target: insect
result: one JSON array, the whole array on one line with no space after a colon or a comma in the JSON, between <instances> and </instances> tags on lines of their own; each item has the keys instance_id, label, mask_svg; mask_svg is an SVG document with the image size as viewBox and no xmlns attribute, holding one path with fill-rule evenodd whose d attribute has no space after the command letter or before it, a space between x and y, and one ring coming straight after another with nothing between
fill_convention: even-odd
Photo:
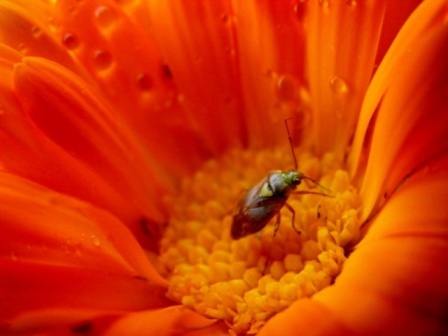
<instances>
[{"instance_id":1,"label":"insect","mask_svg":"<svg viewBox=\"0 0 448 336\"><path fill-rule=\"evenodd\" d=\"M320 186L317 182L297 170L297 160L294 151L292 141L287 122L290 118L285 120L285 124L294 160L295 168L287 171L275 170L271 171L254 187L249 190L239 201L237 211L233 218L233 222L231 228L231 235L232 239L239 239L259 231L264 228L273 217L277 215L274 231L274 237L278 230L280 223L280 210L285 206L292 214L292 226L299 235L300 231L295 227L295 212L292 206L287 203L288 198L292 193L297 194L314 194L316 195L329 196L323 193L311 191L295 191L296 187L304 180L308 180L316 185Z\"/></svg>"}]
</instances>

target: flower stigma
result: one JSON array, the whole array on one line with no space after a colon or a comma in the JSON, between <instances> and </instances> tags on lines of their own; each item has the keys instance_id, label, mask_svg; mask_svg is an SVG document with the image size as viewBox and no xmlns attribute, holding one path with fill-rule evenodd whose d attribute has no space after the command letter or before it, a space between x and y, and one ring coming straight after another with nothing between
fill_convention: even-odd
<instances>
[{"instance_id":1,"label":"flower stigma","mask_svg":"<svg viewBox=\"0 0 448 336\"><path fill-rule=\"evenodd\" d=\"M256 334L269 318L285 309L298 299L309 297L333 283L340 272L351 248L358 242L361 222L360 215L361 199L356 188L350 184L349 173L342 168L343 164L332 154L326 154L321 159L306 151L295 149L298 155L299 171L318 182L323 188L304 181L295 190L319 192L329 196L306 194L292 194L287 202L295 211L295 225L300 234L292 227L292 213L284 206L281 211L281 221L278 231L274 237L276 215L261 231L237 240L231 239L230 230L239 199L273 169L291 170L291 150L285 147L268 150L256 151L234 150L217 159L207 161L201 170L182 182L180 194L166 198L170 214L169 224L160 243L159 272L169 280L168 297L201 314L213 319L225 320L231 335Z\"/></svg>"}]
</instances>

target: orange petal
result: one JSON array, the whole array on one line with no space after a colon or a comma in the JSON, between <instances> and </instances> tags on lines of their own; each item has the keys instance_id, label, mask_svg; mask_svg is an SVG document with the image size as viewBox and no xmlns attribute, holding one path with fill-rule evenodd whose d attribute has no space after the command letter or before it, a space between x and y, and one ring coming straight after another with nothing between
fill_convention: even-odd
<instances>
[{"instance_id":1,"label":"orange petal","mask_svg":"<svg viewBox=\"0 0 448 336\"><path fill-rule=\"evenodd\" d=\"M276 315L263 327L258 336L282 335L286 336L298 334L320 336L329 335L354 335L354 332L345 325L327 308L314 300L308 299L303 299L296 302L285 311Z\"/></svg>"},{"instance_id":2,"label":"orange petal","mask_svg":"<svg viewBox=\"0 0 448 336\"><path fill-rule=\"evenodd\" d=\"M2 168L6 170L40 183L61 192L70 194L110 210L127 223L138 222L144 217L130 204L125 195L121 195L120 191L116 191L100 176L78 160L49 140L23 112L14 91L13 80L13 70L16 64L21 61L21 55L4 46L0 50L0 99L1 103L0 136L2 147L0 157ZM34 108L39 109L39 104Z\"/></svg>"},{"instance_id":3,"label":"orange petal","mask_svg":"<svg viewBox=\"0 0 448 336\"><path fill-rule=\"evenodd\" d=\"M448 213L445 208L448 201L448 156L435 162L425 170L411 177L386 205L381 211L365 237L345 263L343 271L337 279L335 284L318 293L311 299L300 300L283 312L271 319L261 331L259 335L294 335L301 333L308 335L396 335L400 334L413 335L442 335L447 333L446 318L446 305L448 301L448 271L444 257L448 252Z\"/></svg>"},{"instance_id":4,"label":"orange petal","mask_svg":"<svg viewBox=\"0 0 448 336\"><path fill-rule=\"evenodd\" d=\"M424 0L408 0L406 1L386 1L386 9L383 23L381 33L378 49L376 57L376 64L380 64L390 46L396 37L401 28L408 18L412 13Z\"/></svg>"},{"instance_id":5,"label":"orange petal","mask_svg":"<svg viewBox=\"0 0 448 336\"><path fill-rule=\"evenodd\" d=\"M389 88L382 101L375 124L370 152L361 192L364 200L364 217L368 216L374 207L380 206L408 175L421 168L430 160L440 155L448 154L448 123L446 91L448 71L448 25L434 29L427 33L397 69Z\"/></svg>"},{"instance_id":6,"label":"orange petal","mask_svg":"<svg viewBox=\"0 0 448 336\"><path fill-rule=\"evenodd\" d=\"M120 335L136 336L144 334L153 335L187 335L191 336L212 335L228 335L226 328L223 324L219 323L201 316L194 312L189 310L182 306L174 306L165 309L148 311L132 314L124 317L116 322L105 332L104 336L122 336Z\"/></svg>"},{"instance_id":7,"label":"orange petal","mask_svg":"<svg viewBox=\"0 0 448 336\"><path fill-rule=\"evenodd\" d=\"M148 18L142 23L125 11L129 6L121 6L114 1L102 0L81 1L68 0L56 2L53 9L60 28L56 33L73 56L83 64L103 96L109 101L142 141L154 160L164 165L164 169L173 174L181 174L196 167L206 155L199 149L201 145L183 109L180 97L175 86L170 69L160 54L157 46L148 29ZM137 9L140 15L147 12L146 2L140 2ZM181 143L183 150L178 150Z\"/></svg>"},{"instance_id":8,"label":"orange petal","mask_svg":"<svg viewBox=\"0 0 448 336\"><path fill-rule=\"evenodd\" d=\"M379 217L385 220L375 219L373 222L362 242L362 244L380 239L390 238L404 236L426 236L436 238L448 238L448 227L447 223L448 213L446 209L446 205L448 201L448 154L431 162L423 169L409 178L398 190L391 198L380 212Z\"/></svg>"},{"instance_id":9,"label":"orange petal","mask_svg":"<svg viewBox=\"0 0 448 336\"><path fill-rule=\"evenodd\" d=\"M409 57L413 57L414 62L418 61L414 51L417 47L420 53L426 53L421 45L421 39L428 38L428 34L434 29L444 24L446 13L448 9L445 0L430 0L422 3L405 24L393 43L374 76L365 97L362 108L353 143L353 147L350 156L350 165L353 175L357 170L360 176L365 169L365 162L371 135L371 129L375 123L374 114L377 110L384 95L390 86L395 85L402 85L396 77L398 69L402 68L404 61L408 67L410 63ZM408 72L413 74L399 80L407 83L411 78L416 86L421 85L414 68ZM422 62L417 68L421 68L425 59L427 60L428 56L424 55ZM426 63L429 68L427 71L434 72L435 68ZM403 112L401 111L391 112L394 114ZM410 55L409 50L414 50ZM406 113L410 113L405 108Z\"/></svg>"},{"instance_id":10,"label":"orange petal","mask_svg":"<svg viewBox=\"0 0 448 336\"><path fill-rule=\"evenodd\" d=\"M0 244L1 280L2 320L36 309L79 309L83 308L93 310L128 310L163 306L166 301L163 297L166 283L154 270L143 251L126 227L110 214L87 204L49 190L43 187L9 174L0 172L0 235L9 238ZM114 293L114 305L109 302L110 293L120 287L119 293Z\"/></svg>"},{"instance_id":11,"label":"orange petal","mask_svg":"<svg viewBox=\"0 0 448 336\"><path fill-rule=\"evenodd\" d=\"M122 273L111 273L105 270L32 263L24 261L11 261L0 258L1 280L0 298L2 303L2 310L0 316L0 325L9 325L11 329L33 329L45 326L78 323L88 318L114 314L121 314L127 311L136 311L158 307L166 306L167 302L163 299L161 291L155 291L155 287L150 285L144 279ZM57 320L53 321L57 316Z\"/></svg>"},{"instance_id":12,"label":"orange petal","mask_svg":"<svg viewBox=\"0 0 448 336\"><path fill-rule=\"evenodd\" d=\"M97 92L80 79L54 63L42 59L27 58L15 68L15 85L21 106L40 130L54 143L104 179L116 192L122 195L144 217L162 222L162 201L160 194L172 186L173 181L167 177L158 163L150 160L149 156L122 119L118 116L113 114L113 110L98 96ZM141 222L137 220L128 224L137 235L142 235Z\"/></svg>"},{"instance_id":13,"label":"orange petal","mask_svg":"<svg viewBox=\"0 0 448 336\"><path fill-rule=\"evenodd\" d=\"M227 1L196 2L170 1L152 1L147 3L152 19L153 31L163 56L170 68L176 84L184 102L183 103L189 116L189 122L192 128L204 137L204 145L217 154L226 148L240 146L245 141L243 128L244 122L244 115L241 103L241 92L239 88L237 53L235 46L234 24L230 7Z\"/></svg>"},{"instance_id":14,"label":"orange petal","mask_svg":"<svg viewBox=\"0 0 448 336\"><path fill-rule=\"evenodd\" d=\"M109 213L77 200L55 192L11 174L0 172L0 192L2 196L0 216L2 222L1 231L10 238L0 246L1 255L14 259L30 259L35 262L43 262L48 259L48 262L64 265L74 265L86 267L107 267L111 270L117 271L126 269L144 277L150 277L155 271L147 272L152 268L141 248L124 225ZM82 256L82 258L73 258L73 255ZM29 248L35 246L34 250ZM159 281L159 277L154 277Z\"/></svg>"},{"instance_id":15,"label":"orange petal","mask_svg":"<svg viewBox=\"0 0 448 336\"><path fill-rule=\"evenodd\" d=\"M308 1L304 3L309 13L305 16L306 32L306 46L307 78L309 82L312 108L312 135L317 151L321 153L332 151L343 157L347 147L352 138L354 129L357 122L363 98L371 78L382 25L385 6L385 1L375 1L371 2L359 1Z\"/></svg>"},{"instance_id":16,"label":"orange petal","mask_svg":"<svg viewBox=\"0 0 448 336\"><path fill-rule=\"evenodd\" d=\"M333 312L341 321L359 334L416 335L428 334L441 335L448 331L446 323L448 295L448 271L445 260L448 250L448 213L446 206L448 199L448 156L435 162L427 169L411 177L388 202L374 221L366 236L344 264L344 270L337 279L335 285L317 294L314 298Z\"/></svg>"},{"instance_id":17,"label":"orange petal","mask_svg":"<svg viewBox=\"0 0 448 336\"><path fill-rule=\"evenodd\" d=\"M239 64L239 78L242 94L247 133L250 145L255 148L260 147L272 146L279 143L285 143L287 139L283 121L287 118L296 117L295 121L300 127L299 132L308 126L305 112L310 107L304 79L304 28L294 9L298 6L295 1L249 1L231 1L232 10L221 18L234 29L236 46L235 47L236 59ZM294 140L299 141L302 135L292 131Z\"/></svg>"},{"instance_id":18,"label":"orange petal","mask_svg":"<svg viewBox=\"0 0 448 336\"><path fill-rule=\"evenodd\" d=\"M31 335L38 336L42 335L66 336L81 333L85 333L89 332L93 335L99 335L117 318L128 312L114 312L101 310L57 308L51 308L49 309L43 309L25 312L16 317L13 321L8 322L4 326L0 325L0 332L4 335Z\"/></svg>"}]
</instances>

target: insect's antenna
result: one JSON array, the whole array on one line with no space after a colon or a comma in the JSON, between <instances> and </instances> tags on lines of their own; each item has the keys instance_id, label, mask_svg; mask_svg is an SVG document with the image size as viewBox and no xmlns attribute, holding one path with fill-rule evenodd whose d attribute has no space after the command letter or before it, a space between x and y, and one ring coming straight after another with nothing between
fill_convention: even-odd
<instances>
[{"instance_id":1,"label":"insect's antenna","mask_svg":"<svg viewBox=\"0 0 448 336\"><path fill-rule=\"evenodd\" d=\"M331 190L323 186L313 179L309 177L305 176L302 176L303 179L310 181L314 184L318 186L320 188L331 194L332 192Z\"/></svg>"},{"instance_id":2,"label":"insect's antenna","mask_svg":"<svg viewBox=\"0 0 448 336\"><path fill-rule=\"evenodd\" d=\"M289 118L284 120L286 129L287 130L288 138L290 145L292 153L294 160L294 165L296 171L298 169L298 165L294 150L292 141L292 137L291 137L288 125L288 120L295 118L293 117Z\"/></svg>"}]
</instances>

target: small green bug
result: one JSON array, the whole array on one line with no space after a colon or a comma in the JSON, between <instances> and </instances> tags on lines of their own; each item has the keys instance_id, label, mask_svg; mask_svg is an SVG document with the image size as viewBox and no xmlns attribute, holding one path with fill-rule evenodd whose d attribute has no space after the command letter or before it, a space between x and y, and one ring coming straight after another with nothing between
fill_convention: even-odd
<instances>
[{"instance_id":1,"label":"small green bug","mask_svg":"<svg viewBox=\"0 0 448 336\"><path fill-rule=\"evenodd\" d=\"M300 231L295 227L295 212L291 205L286 202L292 193L297 194L312 194L326 196L326 194L312 191L295 191L296 187L305 179L319 186L317 182L297 170L297 160L294 153L292 141L287 122L292 118L284 120L295 164L295 168L287 171L276 170L272 171L255 186L248 191L239 201L236 214L234 214L231 229L231 237L236 240L257 232L264 228L273 217L277 215L274 231L274 237L278 230L280 222L280 210L285 206L292 214L292 226L299 235Z\"/></svg>"}]
</instances>

